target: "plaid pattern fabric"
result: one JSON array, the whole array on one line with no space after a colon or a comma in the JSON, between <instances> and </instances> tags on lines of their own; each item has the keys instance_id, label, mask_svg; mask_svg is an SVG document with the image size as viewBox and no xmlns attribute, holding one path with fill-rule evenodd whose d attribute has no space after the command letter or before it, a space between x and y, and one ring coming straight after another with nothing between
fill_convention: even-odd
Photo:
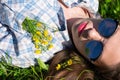
<instances>
[{"instance_id":1,"label":"plaid pattern fabric","mask_svg":"<svg viewBox=\"0 0 120 80\"><path fill-rule=\"evenodd\" d=\"M69 44L68 40L69 40L66 24L66 22L64 16L63 11L59 4L57 0L0 0L0 60L2 60L4 58L7 62L11 62L13 65L25 68L35 64L35 58L39 58L43 61L45 62L47 61L54 56L54 53L61 50ZM33 43L32 44L31 36L29 33L22 29L22 23L26 17L40 21L46 23L50 28L49 32L50 31L54 39L53 40L54 48L41 54L36 54L34 53L35 47ZM67 3L67 0L65 0L63 1L67 4L80 3L79 1L75 0L69 0ZM94 5L96 4L95 0L92 0L93 1L87 6L91 6L90 8L93 9L97 9L98 5L94 8L95 7L92 7L91 4ZM91 3L95 2L94 3L94 4ZM89 0L90 2L91 0Z\"/></svg>"},{"instance_id":2,"label":"plaid pattern fabric","mask_svg":"<svg viewBox=\"0 0 120 80\"><path fill-rule=\"evenodd\" d=\"M70 7L79 6L86 8L88 8L86 9L90 11L88 12L95 13L99 10L98 9L99 4L98 0L63 0L66 5Z\"/></svg>"}]
</instances>

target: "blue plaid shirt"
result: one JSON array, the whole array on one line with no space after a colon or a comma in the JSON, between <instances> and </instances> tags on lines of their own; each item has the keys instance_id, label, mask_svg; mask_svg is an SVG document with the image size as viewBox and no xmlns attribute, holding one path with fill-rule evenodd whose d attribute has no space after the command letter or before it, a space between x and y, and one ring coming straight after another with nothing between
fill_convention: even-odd
<instances>
[{"instance_id":1,"label":"blue plaid shirt","mask_svg":"<svg viewBox=\"0 0 120 80\"><path fill-rule=\"evenodd\" d=\"M11 61L11 64L17 66L25 68L35 64L35 58L39 58L44 62L48 61L49 59L53 57L56 52L61 50L67 46L69 44L70 46L69 39L66 24L67 26L66 21L64 17L63 11L58 1L56 0L0 0L0 60L2 60L4 58L7 62ZM26 17L28 17L45 23L51 27L49 31L52 34L54 47L52 49L45 52L41 54L36 54L34 53L35 47L33 43L32 44L31 36L29 33L22 29L22 23ZM78 5L82 6L86 8L92 13L96 13L98 9L98 0L63 0L63 1L67 6L72 7ZM55 32L53 30L59 30Z\"/></svg>"}]
</instances>

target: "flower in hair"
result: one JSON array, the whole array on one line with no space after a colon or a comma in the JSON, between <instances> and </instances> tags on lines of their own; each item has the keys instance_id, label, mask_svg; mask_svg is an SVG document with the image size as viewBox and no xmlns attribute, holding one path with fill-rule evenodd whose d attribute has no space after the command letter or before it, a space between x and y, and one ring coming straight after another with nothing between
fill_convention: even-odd
<instances>
[{"instance_id":1,"label":"flower in hair","mask_svg":"<svg viewBox=\"0 0 120 80\"><path fill-rule=\"evenodd\" d=\"M56 70L58 70L62 67L60 66L62 65L58 64L57 63Z\"/></svg>"},{"instance_id":2,"label":"flower in hair","mask_svg":"<svg viewBox=\"0 0 120 80\"><path fill-rule=\"evenodd\" d=\"M72 59L70 59L62 63L57 64L56 69L56 70L60 70L62 67L62 69L73 64L73 63Z\"/></svg>"},{"instance_id":3,"label":"flower in hair","mask_svg":"<svg viewBox=\"0 0 120 80\"><path fill-rule=\"evenodd\" d=\"M65 68L73 64L80 64L81 62L81 58L77 56L73 56L69 59L67 59L67 60L56 65L56 70L64 69Z\"/></svg>"},{"instance_id":4,"label":"flower in hair","mask_svg":"<svg viewBox=\"0 0 120 80\"><path fill-rule=\"evenodd\" d=\"M67 62L68 65L72 65L72 59L69 59Z\"/></svg>"}]
</instances>

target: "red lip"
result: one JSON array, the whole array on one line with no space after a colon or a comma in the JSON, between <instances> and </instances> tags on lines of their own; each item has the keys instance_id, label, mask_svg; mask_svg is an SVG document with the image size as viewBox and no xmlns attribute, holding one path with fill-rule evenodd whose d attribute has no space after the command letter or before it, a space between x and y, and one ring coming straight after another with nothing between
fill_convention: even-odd
<instances>
[{"instance_id":1,"label":"red lip","mask_svg":"<svg viewBox=\"0 0 120 80\"><path fill-rule=\"evenodd\" d=\"M81 23L78 27L78 32L80 36L86 26L87 24L87 22L85 22Z\"/></svg>"}]
</instances>

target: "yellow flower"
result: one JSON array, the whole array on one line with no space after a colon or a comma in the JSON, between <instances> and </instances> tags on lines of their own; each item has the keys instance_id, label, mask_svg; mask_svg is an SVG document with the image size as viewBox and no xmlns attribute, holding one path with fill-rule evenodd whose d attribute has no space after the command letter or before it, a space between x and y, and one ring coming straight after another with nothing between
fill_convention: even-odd
<instances>
[{"instance_id":1,"label":"yellow flower","mask_svg":"<svg viewBox=\"0 0 120 80\"><path fill-rule=\"evenodd\" d=\"M53 44L51 44L48 46L48 50L52 49L53 48Z\"/></svg>"},{"instance_id":2,"label":"yellow flower","mask_svg":"<svg viewBox=\"0 0 120 80\"><path fill-rule=\"evenodd\" d=\"M39 43L40 42L39 39L35 39L35 41L34 39L35 43Z\"/></svg>"},{"instance_id":3,"label":"yellow flower","mask_svg":"<svg viewBox=\"0 0 120 80\"><path fill-rule=\"evenodd\" d=\"M44 36L48 36L48 30L44 30Z\"/></svg>"},{"instance_id":4,"label":"yellow flower","mask_svg":"<svg viewBox=\"0 0 120 80\"><path fill-rule=\"evenodd\" d=\"M40 45L35 44L35 48L37 48L38 50L39 46Z\"/></svg>"},{"instance_id":5,"label":"yellow flower","mask_svg":"<svg viewBox=\"0 0 120 80\"><path fill-rule=\"evenodd\" d=\"M37 38L36 34L35 36L34 34L32 38L33 40L34 42Z\"/></svg>"},{"instance_id":6,"label":"yellow flower","mask_svg":"<svg viewBox=\"0 0 120 80\"><path fill-rule=\"evenodd\" d=\"M72 59L69 59L67 62L68 65L72 65Z\"/></svg>"},{"instance_id":7,"label":"yellow flower","mask_svg":"<svg viewBox=\"0 0 120 80\"><path fill-rule=\"evenodd\" d=\"M37 54L41 54L42 51L40 50L35 50L36 55Z\"/></svg>"},{"instance_id":8,"label":"yellow flower","mask_svg":"<svg viewBox=\"0 0 120 80\"><path fill-rule=\"evenodd\" d=\"M42 34L40 33L42 32L38 31L35 33L40 36Z\"/></svg>"},{"instance_id":9,"label":"yellow flower","mask_svg":"<svg viewBox=\"0 0 120 80\"><path fill-rule=\"evenodd\" d=\"M47 38L50 42L52 40L52 36L48 36Z\"/></svg>"},{"instance_id":10,"label":"yellow flower","mask_svg":"<svg viewBox=\"0 0 120 80\"><path fill-rule=\"evenodd\" d=\"M58 64L57 63L56 70L58 70L62 67L60 66L62 65Z\"/></svg>"},{"instance_id":11,"label":"yellow flower","mask_svg":"<svg viewBox=\"0 0 120 80\"><path fill-rule=\"evenodd\" d=\"M37 22L36 26L39 27L43 26L42 25L42 23L38 22Z\"/></svg>"},{"instance_id":12,"label":"yellow flower","mask_svg":"<svg viewBox=\"0 0 120 80\"><path fill-rule=\"evenodd\" d=\"M44 45L47 45L48 43L48 41L44 40L40 42Z\"/></svg>"}]
</instances>

